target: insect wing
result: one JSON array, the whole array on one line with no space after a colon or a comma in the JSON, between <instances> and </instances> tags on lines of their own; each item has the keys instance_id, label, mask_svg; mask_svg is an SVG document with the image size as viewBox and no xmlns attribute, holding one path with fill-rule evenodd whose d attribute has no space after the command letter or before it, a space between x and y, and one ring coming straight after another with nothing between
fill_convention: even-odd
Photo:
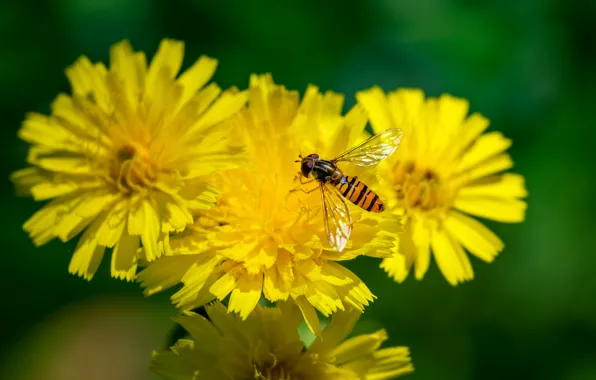
<instances>
[{"instance_id":1,"label":"insect wing","mask_svg":"<svg viewBox=\"0 0 596 380\"><path fill-rule=\"evenodd\" d=\"M337 189L332 184L320 183L324 214L324 222L328 239L331 246L340 252L345 248L352 230L352 219L347 204Z\"/></svg>"},{"instance_id":2,"label":"insect wing","mask_svg":"<svg viewBox=\"0 0 596 380\"><path fill-rule=\"evenodd\" d=\"M386 158L394 152L402 141L404 134L403 130L396 128L390 128L371 137L359 145L338 156L331 161L335 162L344 161L353 163L359 166L374 166Z\"/></svg>"}]
</instances>

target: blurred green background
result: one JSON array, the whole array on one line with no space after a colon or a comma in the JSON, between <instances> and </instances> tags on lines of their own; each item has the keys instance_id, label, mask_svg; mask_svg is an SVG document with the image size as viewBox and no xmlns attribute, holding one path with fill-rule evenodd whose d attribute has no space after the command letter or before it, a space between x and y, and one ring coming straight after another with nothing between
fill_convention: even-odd
<instances>
[{"instance_id":1,"label":"blurred green background","mask_svg":"<svg viewBox=\"0 0 596 380\"><path fill-rule=\"evenodd\" d=\"M492 265L473 260L477 279L452 289L443 279L434 264L422 283L411 278L401 285L394 284L377 268L378 262L367 258L351 264L379 298L368 310L358 331L386 326L393 344L410 346L416 370L410 379L596 379L596 305L594 196L596 189L594 108L596 104L596 2L552 0L502 1L438 0L397 1L235 1L61 0L0 2L0 113L2 117L2 205L1 222L3 242L0 281L2 306L0 379L154 379L145 369L152 349L163 346L173 312L166 294L144 300L137 285L110 280L106 261L91 283L66 273L74 243L67 246L56 242L35 249L20 226L41 205L25 198L16 198L7 176L24 165L27 146L15 137L26 111L47 112L56 93L70 90L62 70L82 54L107 63L109 45L128 37L136 48L153 54L163 36L185 40L188 64L203 53L221 60L215 79L223 86L246 86L251 72L271 72L278 83L303 91L308 83L345 93L347 106L352 106L355 91L377 84L388 90L403 86L419 87L434 96L447 92L470 100L472 110L487 115L495 128L515 140L511 152L518 172L525 174L530 195L527 221L520 225L488 224L504 239L507 248Z\"/></svg>"}]
</instances>

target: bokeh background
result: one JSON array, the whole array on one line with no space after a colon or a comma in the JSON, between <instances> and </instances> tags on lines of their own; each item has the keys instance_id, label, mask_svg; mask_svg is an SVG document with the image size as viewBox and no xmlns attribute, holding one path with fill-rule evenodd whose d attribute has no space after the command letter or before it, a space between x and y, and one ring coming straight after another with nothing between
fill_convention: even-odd
<instances>
[{"instance_id":1,"label":"bokeh background","mask_svg":"<svg viewBox=\"0 0 596 380\"><path fill-rule=\"evenodd\" d=\"M506 249L492 265L474 260L476 279L453 289L441 276L434 264L422 283L411 278L401 285L394 284L377 268L378 262L368 258L350 264L379 298L365 314L357 331L370 331L382 325L389 331L391 344L410 346L416 370L410 379L596 379L596 240L593 196L596 192L595 144L596 70L596 2L560 0L497 1L443 0L391 1L304 0L300 1L96 0L0 1L0 57L1 173L0 222L2 237L0 280L1 327L0 352L0 378L21 380L154 379L145 369L152 349L163 347L174 311L165 294L144 300L138 285L110 280L106 261L91 283L66 273L74 245L54 243L35 249L20 226L40 205L27 198L17 198L7 176L24 165L27 146L15 136L26 111L47 112L56 93L70 90L62 70L82 54L107 62L109 46L125 37L152 56L163 36L186 40L187 64L203 53L221 60L215 79L223 86L247 86L249 73L271 72L277 82L302 91L309 82L346 94L346 106L353 105L355 91L377 84L388 90L404 86L421 88L432 97L447 92L470 100L472 110L490 117L493 129L502 131L515 142L511 150L518 172L525 174L530 195L526 222L519 225L488 224L506 241Z\"/></svg>"}]
</instances>

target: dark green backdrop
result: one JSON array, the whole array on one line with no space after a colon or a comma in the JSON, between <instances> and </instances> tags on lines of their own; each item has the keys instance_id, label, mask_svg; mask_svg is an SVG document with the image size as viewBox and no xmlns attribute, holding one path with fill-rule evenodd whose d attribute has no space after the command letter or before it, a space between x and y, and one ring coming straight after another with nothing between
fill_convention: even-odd
<instances>
[{"instance_id":1,"label":"dark green backdrop","mask_svg":"<svg viewBox=\"0 0 596 380\"><path fill-rule=\"evenodd\" d=\"M20 226L40 205L28 199L16 198L7 176L24 165L27 146L15 136L26 111L47 112L55 94L69 89L63 70L81 54L107 62L109 45L125 37L137 48L153 55L161 37L184 39L190 59L205 53L221 60L215 79L223 86L247 86L249 73L271 72L277 82L302 91L308 83L345 93L347 106L354 104L353 92L377 84L389 90L401 86L420 87L433 96L446 92L470 99L472 111L480 111L491 119L492 127L513 138L512 155L518 172L525 174L530 195L527 221L520 225L489 224L506 241L506 249L492 265L473 260L476 280L452 289L433 265L424 281L394 285L377 267L378 262L368 258L349 264L368 284L379 298L367 311L358 330L370 330L383 324L389 332L392 344L410 345L416 370L410 379L501 379L505 378L587 380L596 378L596 307L594 194L596 189L594 108L596 104L596 2L545 0L476 2L471 0L363 1L267 1L25 0L0 2L0 55L1 175L5 179L0 190L2 239L0 290L2 308L0 377L8 379L153 379L144 369L152 349L162 345L173 313L166 294L144 300L137 285L110 280L107 261L90 284L66 273L73 246L54 243L35 249Z\"/></svg>"}]
</instances>

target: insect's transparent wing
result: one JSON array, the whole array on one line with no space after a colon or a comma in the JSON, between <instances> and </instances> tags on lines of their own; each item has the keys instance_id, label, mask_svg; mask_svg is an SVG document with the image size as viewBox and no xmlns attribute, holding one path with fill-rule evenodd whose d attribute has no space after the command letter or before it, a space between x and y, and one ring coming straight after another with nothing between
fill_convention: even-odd
<instances>
[{"instance_id":1,"label":"insect's transparent wing","mask_svg":"<svg viewBox=\"0 0 596 380\"><path fill-rule=\"evenodd\" d=\"M394 152L402 141L404 134L403 130L396 128L390 128L371 137L359 145L336 157L332 161L334 162L345 161L353 163L359 166L374 166L386 158Z\"/></svg>"},{"instance_id":2,"label":"insect's transparent wing","mask_svg":"<svg viewBox=\"0 0 596 380\"><path fill-rule=\"evenodd\" d=\"M340 252L345 248L352 230L352 219L347 204L337 189L332 184L324 183L320 183L324 214L324 222L328 239L331 246Z\"/></svg>"}]
</instances>

